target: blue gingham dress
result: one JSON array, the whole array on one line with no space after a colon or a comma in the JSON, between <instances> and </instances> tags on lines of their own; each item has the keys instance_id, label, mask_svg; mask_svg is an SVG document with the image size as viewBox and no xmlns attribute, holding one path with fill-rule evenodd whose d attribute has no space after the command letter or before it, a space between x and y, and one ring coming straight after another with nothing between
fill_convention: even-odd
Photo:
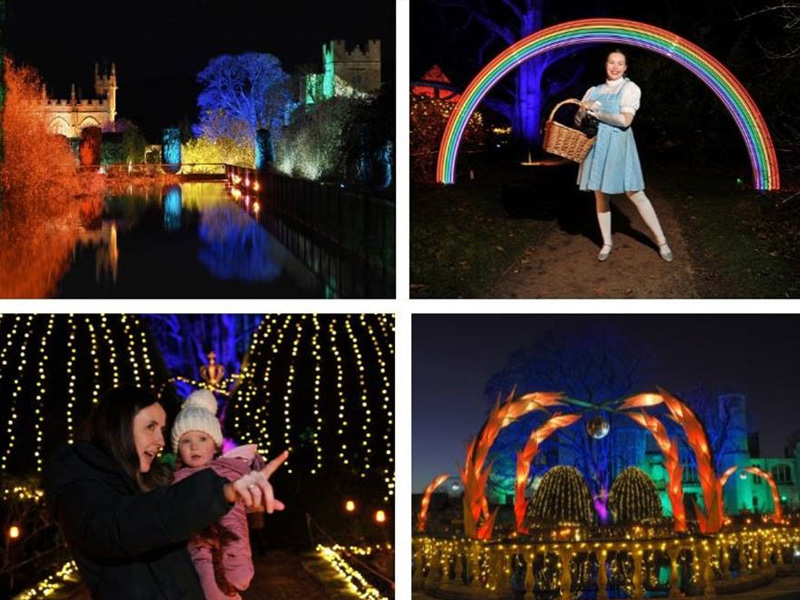
<instances>
[{"instance_id":1,"label":"blue gingham dress","mask_svg":"<svg viewBox=\"0 0 800 600\"><path fill-rule=\"evenodd\" d=\"M642 171L633 132L630 127L624 129L601 122L598 127L597 140L580 166L577 182L581 191L599 191L609 194L619 194L630 191L639 191L645 188ZM613 93L600 93L599 90L604 86L596 86L585 101L591 102L598 99L602 104L600 111L619 115L623 90L630 80L626 78L623 84Z\"/></svg>"}]
</instances>

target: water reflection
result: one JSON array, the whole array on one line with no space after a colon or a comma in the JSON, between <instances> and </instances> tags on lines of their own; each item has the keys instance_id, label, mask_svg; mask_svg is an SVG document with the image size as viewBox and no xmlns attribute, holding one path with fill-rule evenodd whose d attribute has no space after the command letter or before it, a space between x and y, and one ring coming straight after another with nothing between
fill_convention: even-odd
<instances>
[{"instance_id":1,"label":"water reflection","mask_svg":"<svg viewBox=\"0 0 800 600\"><path fill-rule=\"evenodd\" d=\"M91 229L80 228L78 240L81 245L95 249L95 271L96 281L100 282L110 279L112 283L116 283L119 257L119 252L117 240L117 221L102 220L99 228Z\"/></svg>"},{"instance_id":2,"label":"water reflection","mask_svg":"<svg viewBox=\"0 0 800 600\"><path fill-rule=\"evenodd\" d=\"M0 219L0 296L48 297L209 298L288 298L380 295L363 283L362 268L307 232L300 233L260 204L256 195L233 200L223 184L216 181L164 186L126 186L114 190L105 197L65 206L76 207L68 216L58 222Z\"/></svg>"},{"instance_id":3,"label":"water reflection","mask_svg":"<svg viewBox=\"0 0 800 600\"><path fill-rule=\"evenodd\" d=\"M290 256L289 252L283 246L271 239L268 233L247 214L234 204L219 204L203 212L199 232L204 245L200 253L201 259L214 276L224 280L239 279L247 281L271 281L280 275Z\"/></svg>"},{"instance_id":4,"label":"water reflection","mask_svg":"<svg viewBox=\"0 0 800 600\"><path fill-rule=\"evenodd\" d=\"M180 229L181 224L182 202L182 192L181 185L172 185L165 188L163 199L164 226L167 231L175 231Z\"/></svg>"}]
</instances>

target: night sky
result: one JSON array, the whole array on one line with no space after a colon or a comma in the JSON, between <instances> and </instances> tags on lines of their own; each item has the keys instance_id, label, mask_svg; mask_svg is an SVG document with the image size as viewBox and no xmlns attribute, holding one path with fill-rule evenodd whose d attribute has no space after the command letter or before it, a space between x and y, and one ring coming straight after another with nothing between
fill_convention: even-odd
<instances>
[{"instance_id":1,"label":"night sky","mask_svg":"<svg viewBox=\"0 0 800 600\"><path fill-rule=\"evenodd\" d=\"M178 123L185 115L196 123L197 75L213 56L253 51L271 53L281 59L285 71L292 74L298 66L309 65L321 72L322 44L333 39L343 39L349 44L364 43L369 39L382 39L382 79L393 82L395 50L394 2L375 2L368 0L339 0L335 2L234 0L141 0L134 2L83 0L68 3L50 0L8 0L5 38L8 51L19 60L35 66L59 98L69 98L70 83L82 89L85 97L92 97L94 62L116 62L118 78L118 114L140 125L148 136L158 136L162 127Z\"/></svg>"},{"instance_id":2,"label":"night sky","mask_svg":"<svg viewBox=\"0 0 800 600\"><path fill-rule=\"evenodd\" d=\"M484 387L491 375L502 368L513 351L534 343L547 332L601 325L611 326L632 342L653 353L653 363L643 379L674 391L704 385L747 395L748 427L760 433L761 456L783 456L784 443L788 435L800 428L797 407L800 384L796 355L800 340L800 315L415 315L413 319L413 414L412 418L413 492L421 492L438 473L458 474L457 463L463 462L466 445L482 424L490 408L484 399Z\"/></svg>"}]
</instances>

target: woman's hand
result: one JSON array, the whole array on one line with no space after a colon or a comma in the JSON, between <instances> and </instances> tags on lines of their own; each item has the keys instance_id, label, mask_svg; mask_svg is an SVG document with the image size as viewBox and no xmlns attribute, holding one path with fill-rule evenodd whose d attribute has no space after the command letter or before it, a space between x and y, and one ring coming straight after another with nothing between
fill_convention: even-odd
<instances>
[{"instance_id":1,"label":"woman's hand","mask_svg":"<svg viewBox=\"0 0 800 600\"><path fill-rule=\"evenodd\" d=\"M585 111L583 112L594 111L599 110L602 105L601 101L581 101L581 106L580 110Z\"/></svg>"},{"instance_id":2,"label":"woman's hand","mask_svg":"<svg viewBox=\"0 0 800 600\"><path fill-rule=\"evenodd\" d=\"M261 471L254 471L225 486L225 497L229 502L242 501L246 508L253 510L264 508L270 514L276 510L284 510L285 505L274 497L274 493L269 478L289 456L288 451L284 451L281 455L271 461Z\"/></svg>"}]
</instances>

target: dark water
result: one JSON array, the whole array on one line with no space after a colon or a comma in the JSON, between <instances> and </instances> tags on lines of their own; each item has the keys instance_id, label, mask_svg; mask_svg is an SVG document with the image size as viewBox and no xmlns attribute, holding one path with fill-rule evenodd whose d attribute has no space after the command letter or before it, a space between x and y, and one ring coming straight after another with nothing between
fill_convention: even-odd
<instances>
[{"instance_id":1,"label":"dark water","mask_svg":"<svg viewBox=\"0 0 800 600\"><path fill-rule=\"evenodd\" d=\"M101 216L82 230L75 250L71 267L58 284L56 296L79 298L117 297L130 298L308 298L368 295L368 277L333 251L304 238L298 245L298 235L274 216L265 214L256 199L244 198L233 199L222 182L192 182L158 188L128 188L123 194L106 197Z\"/></svg>"}]
</instances>

